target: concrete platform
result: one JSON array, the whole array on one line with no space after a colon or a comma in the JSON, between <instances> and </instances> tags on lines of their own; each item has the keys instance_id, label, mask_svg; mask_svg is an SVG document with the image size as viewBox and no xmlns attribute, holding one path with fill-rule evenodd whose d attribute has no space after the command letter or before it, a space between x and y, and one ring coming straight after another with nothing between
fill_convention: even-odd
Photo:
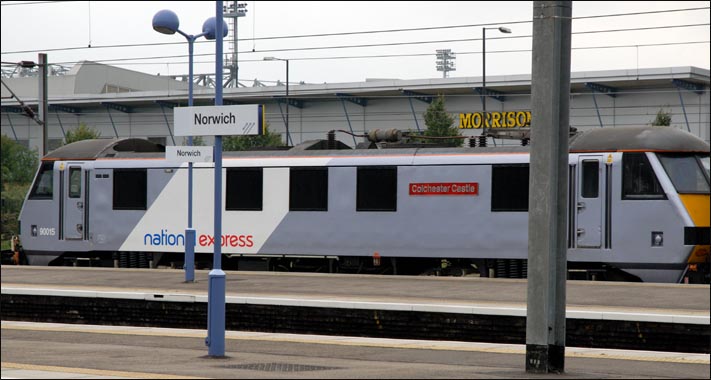
<instances>
[{"instance_id":1,"label":"concrete platform","mask_svg":"<svg viewBox=\"0 0 711 380\"><path fill-rule=\"evenodd\" d=\"M412 339L446 340L516 344L525 343L526 280L400 276L243 272L227 272L226 325L227 330ZM184 283L184 271L172 270L42 267L2 267L2 320L181 328L205 328L207 319L207 271L196 271L197 282ZM568 346L703 353L710 353L709 285L614 283L568 281L566 340Z\"/></svg>"},{"instance_id":2,"label":"concrete platform","mask_svg":"<svg viewBox=\"0 0 711 380\"><path fill-rule=\"evenodd\" d=\"M469 312L498 310L503 315L525 315L527 284L525 280L466 277L388 276L335 274L306 274L302 273L226 271L227 296L235 302L297 303L302 306L339 305L343 307L354 307L368 303L377 303L383 307L411 309L418 308ZM653 316L657 321L670 322L684 318L709 324L710 286L705 285L567 281L567 317L645 320L644 315ZM153 294L164 299L194 296L197 301L207 296L208 270L195 270L195 283L185 283L183 270L7 266L0 268L3 294L10 288L30 293L52 291L67 293L102 292L142 295Z\"/></svg>"},{"instance_id":3,"label":"concrete platform","mask_svg":"<svg viewBox=\"0 0 711 380\"><path fill-rule=\"evenodd\" d=\"M709 378L709 357L705 354L687 354L656 352L566 348L565 374L534 375L524 372L525 346L443 341L432 341L257 333L228 331L226 335L226 358L209 358L203 342L205 330L197 330L31 323L2 321L2 378L257 378L569 378L573 379L610 378Z\"/></svg>"}]
</instances>

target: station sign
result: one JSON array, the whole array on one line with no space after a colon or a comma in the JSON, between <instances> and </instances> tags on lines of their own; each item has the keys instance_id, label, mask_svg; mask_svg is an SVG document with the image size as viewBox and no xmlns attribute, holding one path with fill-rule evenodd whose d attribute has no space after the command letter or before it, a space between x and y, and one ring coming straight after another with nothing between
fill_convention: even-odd
<instances>
[{"instance_id":1,"label":"station sign","mask_svg":"<svg viewBox=\"0 0 711 380\"><path fill-rule=\"evenodd\" d=\"M264 113L263 105L224 105L220 106L174 107L174 123L176 136L207 136L230 135L263 135Z\"/></svg>"},{"instance_id":2,"label":"station sign","mask_svg":"<svg viewBox=\"0 0 711 380\"><path fill-rule=\"evenodd\" d=\"M176 162L213 162L214 158L214 146L166 146L165 155L167 161Z\"/></svg>"}]
</instances>

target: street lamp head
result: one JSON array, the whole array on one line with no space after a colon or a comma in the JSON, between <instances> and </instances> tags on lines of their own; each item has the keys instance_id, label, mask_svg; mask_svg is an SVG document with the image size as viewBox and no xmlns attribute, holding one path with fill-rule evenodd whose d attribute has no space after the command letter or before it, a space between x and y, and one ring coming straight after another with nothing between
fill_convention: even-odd
<instances>
[{"instance_id":1,"label":"street lamp head","mask_svg":"<svg viewBox=\"0 0 711 380\"><path fill-rule=\"evenodd\" d=\"M179 27L179 18L173 11L165 9L160 11L155 14L152 21L153 29L163 34L174 34L178 31Z\"/></svg>"},{"instance_id":2,"label":"street lamp head","mask_svg":"<svg viewBox=\"0 0 711 380\"><path fill-rule=\"evenodd\" d=\"M214 40L216 37L216 17L211 17L206 20L203 24L202 29L203 34L205 34L205 38L209 40ZM223 25L222 29L223 37L225 37L228 35L229 29L227 24L223 19Z\"/></svg>"},{"instance_id":3,"label":"street lamp head","mask_svg":"<svg viewBox=\"0 0 711 380\"><path fill-rule=\"evenodd\" d=\"M263 60L266 61L272 61L276 60L276 58L274 57L269 56L271 57L264 57Z\"/></svg>"},{"instance_id":4,"label":"street lamp head","mask_svg":"<svg viewBox=\"0 0 711 380\"><path fill-rule=\"evenodd\" d=\"M511 29L504 27L499 27L498 30L503 33L511 33Z\"/></svg>"}]
</instances>

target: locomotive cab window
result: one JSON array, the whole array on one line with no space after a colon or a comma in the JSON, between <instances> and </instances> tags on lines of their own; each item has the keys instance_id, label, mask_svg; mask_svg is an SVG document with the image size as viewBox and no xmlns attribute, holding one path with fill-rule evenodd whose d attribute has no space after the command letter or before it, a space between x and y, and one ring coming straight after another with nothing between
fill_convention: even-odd
<instances>
[{"instance_id":1,"label":"locomotive cab window","mask_svg":"<svg viewBox=\"0 0 711 380\"><path fill-rule=\"evenodd\" d=\"M674 185L678 193L694 193L709 194L709 181L703 163L700 158L692 154L675 154L659 153L658 156L667 174Z\"/></svg>"},{"instance_id":2,"label":"locomotive cab window","mask_svg":"<svg viewBox=\"0 0 711 380\"><path fill-rule=\"evenodd\" d=\"M397 167L357 167L357 192L356 211L397 211Z\"/></svg>"},{"instance_id":3,"label":"locomotive cab window","mask_svg":"<svg viewBox=\"0 0 711 380\"><path fill-rule=\"evenodd\" d=\"M231 211L258 211L262 210L263 204L263 168L228 168L226 174L226 210Z\"/></svg>"},{"instance_id":4,"label":"locomotive cab window","mask_svg":"<svg viewBox=\"0 0 711 380\"><path fill-rule=\"evenodd\" d=\"M147 206L147 173L146 169L115 169L113 177L113 210L146 210Z\"/></svg>"},{"instance_id":5,"label":"locomotive cab window","mask_svg":"<svg viewBox=\"0 0 711 380\"><path fill-rule=\"evenodd\" d=\"M328 168L317 168L308 167L304 168L290 168L290 180L289 211L327 211L328 199Z\"/></svg>"},{"instance_id":6,"label":"locomotive cab window","mask_svg":"<svg viewBox=\"0 0 711 380\"><path fill-rule=\"evenodd\" d=\"M627 152L623 154L623 167L622 180L623 184L622 198L626 200L641 199L666 199L666 195L660 185L652 167L651 166L645 153L637 152Z\"/></svg>"},{"instance_id":7,"label":"locomotive cab window","mask_svg":"<svg viewBox=\"0 0 711 380\"><path fill-rule=\"evenodd\" d=\"M507 211L524 212L528 211L529 167L527 163L523 165L492 165L491 210L493 212Z\"/></svg>"},{"instance_id":8,"label":"locomotive cab window","mask_svg":"<svg viewBox=\"0 0 711 380\"><path fill-rule=\"evenodd\" d=\"M52 199L53 193L53 170L54 162L44 162L41 166L36 177L30 194L28 199Z\"/></svg>"}]
</instances>

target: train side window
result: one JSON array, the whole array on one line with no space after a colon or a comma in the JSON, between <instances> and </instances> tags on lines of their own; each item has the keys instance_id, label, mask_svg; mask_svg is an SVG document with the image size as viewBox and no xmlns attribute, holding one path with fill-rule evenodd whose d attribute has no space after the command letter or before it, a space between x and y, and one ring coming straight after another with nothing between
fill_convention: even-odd
<instances>
[{"instance_id":1,"label":"train side window","mask_svg":"<svg viewBox=\"0 0 711 380\"><path fill-rule=\"evenodd\" d=\"M231 211L261 211L263 207L263 168L228 168L226 172L226 210Z\"/></svg>"},{"instance_id":2,"label":"train side window","mask_svg":"<svg viewBox=\"0 0 711 380\"><path fill-rule=\"evenodd\" d=\"M30 194L29 199L52 199L53 193L53 170L54 162L44 162L41 166L36 177Z\"/></svg>"},{"instance_id":3,"label":"train side window","mask_svg":"<svg viewBox=\"0 0 711 380\"><path fill-rule=\"evenodd\" d=\"M71 167L69 170L69 198L81 198L81 168L77 167Z\"/></svg>"},{"instance_id":4,"label":"train side window","mask_svg":"<svg viewBox=\"0 0 711 380\"><path fill-rule=\"evenodd\" d=\"M397 167L392 167L357 167L357 192L356 211L397 211Z\"/></svg>"},{"instance_id":5,"label":"train side window","mask_svg":"<svg viewBox=\"0 0 711 380\"><path fill-rule=\"evenodd\" d=\"M528 212L529 168L528 164L521 164L517 165L492 165L491 212L500 212L504 211L513 212Z\"/></svg>"},{"instance_id":6,"label":"train side window","mask_svg":"<svg viewBox=\"0 0 711 380\"><path fill-rule=\"evenodd\" d=\"M113 182L113 210L146 210L147 206L147 173L146 169L114 169Z\"/></svg>"},{"instance_id":7,"label":"train side window","mask_svg":"<svg viewBox=\"0 0 711 380\"><path fill-rule=\"evenodd\" d=\"M628 200L641 199L666 199L665 194L644 152L627 152L623 153L622 194L622 199Z\"/></svg>"},{"instance_id":8,"label":"train side window","mask_svg":"<svg viewBox=\"0 0 711 380\"><path fill-rule=\"evenodd\" d=\"M289 211L327 211L328 201L328 168L322 167L290 168L290 180Z\"/></svg>"},{"instance_id":9,"label":"train side window","mask_svg":"<svg viewBox=\"0 0 711 380\"><path fill-rule=\"evenodd\" d=\"M583 198L598 198L599 194L599 162L596 160L583 160L582 167L582 194L581 194Z\"/></svg>"}]
</instances>

